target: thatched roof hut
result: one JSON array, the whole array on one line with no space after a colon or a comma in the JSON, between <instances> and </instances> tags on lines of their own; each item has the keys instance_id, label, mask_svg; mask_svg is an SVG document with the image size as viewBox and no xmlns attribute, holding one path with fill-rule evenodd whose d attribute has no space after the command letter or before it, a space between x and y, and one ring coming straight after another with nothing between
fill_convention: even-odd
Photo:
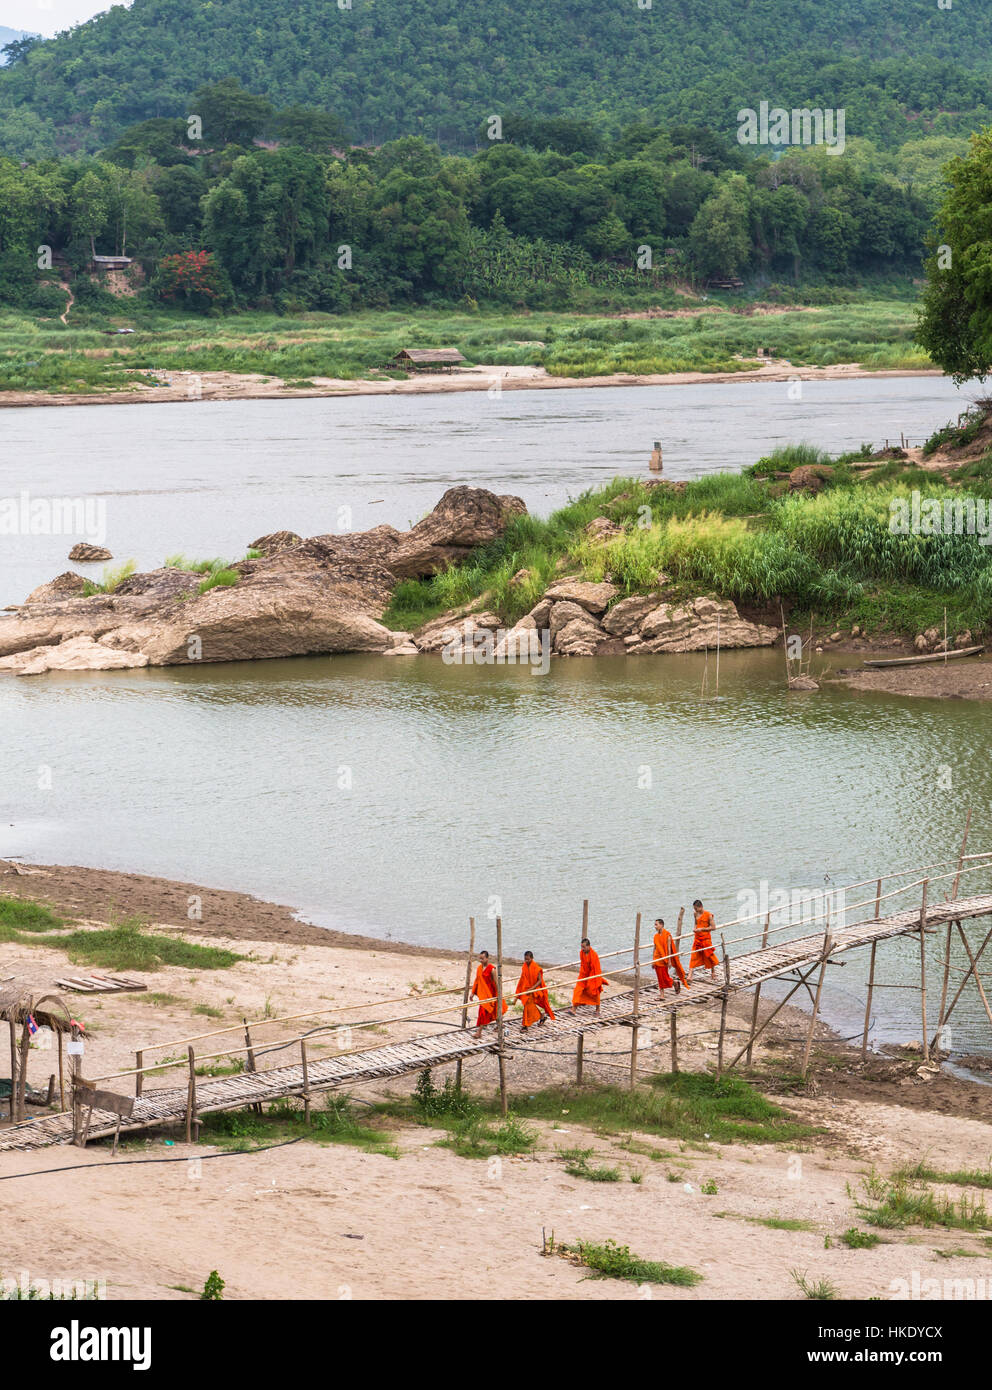
<instances>
[{"instance_id":1,"label":"thatched roof hut","mask_svg":"<svg viewBox=\"0 0 992 1390\"><path fill-rule=\"evenodd\" d=\"M9 983L0 987L0 1025L5 1022L9 1033L10 1077L9 1119L13 1122L23 1118L27 1089L27 1066L33 1030L49 1029L56 1035L58 1046L59 1091L61 1104L64 1110L63 1037L78 1031L69 1007L59 995L51 994L34 997L30 990ZM48 1089L51 1096L53 1081Z\"/></svg>"},{"instance_id":2,"label":"thatched roof hut","mask_svg":"<svg viewBox=\"0 0 992 1390\"><path fill-rule=\"evenodd\" d=\"M397 365L412 367L417 370L437 368L446 369L465 363L466 359L456 348L436 348L434 349L404 349L397 353L393 360Z\"/></svg>"}]
</instances>

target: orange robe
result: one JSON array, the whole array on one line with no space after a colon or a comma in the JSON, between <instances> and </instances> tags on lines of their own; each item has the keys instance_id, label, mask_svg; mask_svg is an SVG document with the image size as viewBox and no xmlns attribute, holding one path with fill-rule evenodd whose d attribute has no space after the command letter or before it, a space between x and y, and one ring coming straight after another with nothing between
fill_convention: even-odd
<instances>
[{"instance_id":1,"label":"orange robe","mask_svg":"<svg viewBox=\"0 0 992 1390\"><path fill-rule=\"evenodd\" d=\"M672 988L674 984L669 970L673 967L682 984L688 987L688 983L684 969L675 948L675 942L670 932L665 928L654 934L654 950L653 965L660 989Z\"/></svg>"},{"instance_id":2,"label":"orange robe","mask_svg":"<svg viewBox=\"0 0 992 1390\"><path fill-rule=\"evenodd\" d=\"M477 970L471 996L478 999L480 1004L476 1027L483 1027L495 1021L496 1014L497 979L495 966L491 962L485 966L480 965ZM508 1006L504 998L502 1012L506 1014Z\"/></svg>"},{"instance_id":3,"label":"orange robe","mask_svg":"<svg viewBox=\"0 0 992 1390\"><path fill-rule=\"evenodd\" d=\"M583 1004L598 1006L604 985L600 961L596 952L591 949L580 952L580 966L579 977L573 992L573 1007Z\"/></svg>"},{"instance_id":4,"label":"orange robe","mask_svg":"<svg viewBox=\"0 0 992 1390\"><path fill-rule=\"evenodd\" d=\"M714 923L712 914L707 911L702 911L696 920L694 937L690 961L690 969L694 969L700 966L710 969L716 968L720 962L713 947L711 935Z\"/></svg>"},{"instance_id":5,"label":"orange robe","mask_svg":"<svg viewBox=\"0 0 992 1390\"><path fill-rule=\"evenodd\" d=\"M555 1015L551 1007L548 992L544 987L543 972L535 960L523 965L517 988L517 997L523 1005L522 1027L526 1028L540 1021L542 1011L553 1020Z\"/></svg>"}]
</instances>

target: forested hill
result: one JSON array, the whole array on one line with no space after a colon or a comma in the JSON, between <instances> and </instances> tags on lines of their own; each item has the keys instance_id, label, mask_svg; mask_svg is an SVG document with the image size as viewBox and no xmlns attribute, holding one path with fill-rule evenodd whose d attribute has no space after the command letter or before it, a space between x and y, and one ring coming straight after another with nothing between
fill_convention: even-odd
<instances>
[{"instance_id":1,"label":"forested hill","mask_svg":"<svg viewBox=\"0 0 992 1390\"><path fill-rule=\"evenodd\" d=\"M929 0L692 0L591 0L349 0L251 0L136 0L129 10L119 6L54 40L22 45L0 77L0 150L31 157L58 146L63 151L99 149L130 124L150 117L186 115L189 93L202 83L230 75L278 104L319 107L342 118L355 142L377 144L400 135L419 134L453 149L470 147L489 114L510 112L588 118L610 133L639 118L702 122L729 132L736 128L736 111L765 99L785 105L846 107L848 133L897 147L916 134L963 133L990 119L985 93L992 66L992 7L964 4L945 10Z\"/></svg>"}]
</instances>

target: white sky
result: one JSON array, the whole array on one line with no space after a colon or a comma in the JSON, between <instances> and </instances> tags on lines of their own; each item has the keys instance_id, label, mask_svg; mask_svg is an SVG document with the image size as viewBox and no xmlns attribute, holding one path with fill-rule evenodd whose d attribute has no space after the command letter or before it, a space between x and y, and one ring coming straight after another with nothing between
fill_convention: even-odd
<instances>
[{"instance_id":1,"label":"white sky","mask_svg":"<svg viewBox=\"0 0 992 1390\"><path fill-rule=\"evenodd\" d=\"M0 0L0 24L8 27L51 36L59 31L80 23L109 8L112 0Z\"/></svg>"}]
</instances>

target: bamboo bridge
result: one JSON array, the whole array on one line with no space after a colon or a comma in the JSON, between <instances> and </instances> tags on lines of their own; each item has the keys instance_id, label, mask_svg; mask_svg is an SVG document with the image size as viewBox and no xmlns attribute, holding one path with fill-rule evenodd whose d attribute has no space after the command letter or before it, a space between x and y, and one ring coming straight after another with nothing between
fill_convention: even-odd
<instances>
[{"instance_id":1,"label":"bamboo bridge","mask_svg":"<svg viewBox=\"0 0 992 1390\"><path fill-rule=\"evenodd\" d=\"M691 987L675 994L641 986L640 917L633 947L635 987L602 998L601 1012L562 1010L554 1021L524 1031L519 1020L500 1020L477 1038L465 1022L469 975L462 999L437 1011L462 1010L462 1025L403 1041L321 1057L308 1055L314 1031L278 1044L253 1043L245 1024L246 1045L213 1056L247 1055L250 1069L222 1077L201 1077L195 1068L208 1060L187 1046L188 1078L181 1084L144 1093L144 1076L176 1065L175 1059L146 1063L138 1051L134 1070L100 1078L100 1084L134 1077L135 1095L125 1096L82 1079L77 1064L71 1108L0 1128L0 1150L26 1150L114 1135L153 1127L185 1123L187 1139L197 1137L200 1115L264 1104L288 1097L302 1098L309 1118L311 1096L491 1054L498 1055L505 1106L504 1058L523 1048L528 1051L569 1038L576 1039L577 1079L581 1081L584 1034L620 1025L631 1029L631 1084L636 1078L638 1045L647 1030L667 1021L671 1037L673 1070L677 1069L677 1025L685 1012L718 1002L722 1005L717 1074L750 1057L754 1042L797 990L807 988L813 1004L803 1064L807 1068L826 969L836 956L870 946L872 955L862 1055L866 1052L877 944L902 935L919 938L924 1061L931 1049L927 1016L926 937L946 928L947 952L936 1028L942 1029L969 979L974 978L992 1028L992 1012L976 967L992 937L992 928L975 954L961 923L992 915L992 893L957 897L961 874L992 867L992 854L964 856L963 847L954 872L924 878L882 894L883 878L905 877L911 870L878 879L869 917L852 925L831 926L829 905L822 930L769 945L769 937L784 928L770 928L770 912L759 934L738 938L738 943L761 938L760 946L730 956L723 944L723 978L712 981L697 973ZM728 999L752 990L755 996L747 1045L727 1061L724 1054ZM957 929L971 964L948 1007L952 932ZM772 979L792 983L792 988L759 1023L758 1008L761 986ZM256 1055L292 1046L298 1048L300 1061L258 1069ZM882 901L922 887L921 904L883 917ZM942 902L929 901L930 885L953 876L953 896ZM383 1018L354 1029L412 1020ZM501 923L496 922L502 976ZM630 965L609 973L630 977ZM200 1037L213 1037L235 1029L223 1029ZM631 947L608 955L631 955ZM752 915L727 926L755 921ZM966 859L982 862L965 867Z\"/></svg>"}]
</instances>

